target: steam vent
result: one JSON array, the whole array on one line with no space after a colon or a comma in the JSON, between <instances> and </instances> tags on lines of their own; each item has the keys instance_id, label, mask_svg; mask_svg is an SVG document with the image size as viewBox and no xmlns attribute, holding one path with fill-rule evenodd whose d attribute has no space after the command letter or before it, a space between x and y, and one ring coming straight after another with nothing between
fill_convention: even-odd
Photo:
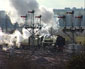
<instances>
[{"instance_id":1,"label":"steam vent","mask_svg":"<svg viewBox=\"0 0 85 69\"><path fill-rule=\"evenodd\" d=\"M81 6L84 4L82 3L83 0L81 1L75 0L79 2L76 3L75 1L71 0L72 2L65 0L59 1L56 0L48 2L48 0L11 0L3 1L5 0L0 0L0 69L85 69L85 7ZM65 8L66 9L61 9L61 8ZM65 7L69 6L68 7L68 8ZM76 5L73 4L75 3ZM48 7L43 7L46 6ZM65 2L65 6L64 4ZM72 3L72 6L71 4ZM54 9L55 8L57 9Z\"/></svg>"}]
</instances>

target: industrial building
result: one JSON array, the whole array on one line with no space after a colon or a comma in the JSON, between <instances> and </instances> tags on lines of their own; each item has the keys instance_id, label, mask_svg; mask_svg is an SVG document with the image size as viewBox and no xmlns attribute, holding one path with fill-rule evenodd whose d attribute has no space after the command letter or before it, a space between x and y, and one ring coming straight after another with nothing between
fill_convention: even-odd
<instances>
[{"instance_id":1,"label":"industrial building","mask_svg":"<svg viewBox=\"0 0 85 69\"><path fill-rule=\"evenodd\" d=\"M16 29L17 28L19 28L19 24L18 23L12 24L12 23L9 16L7 15L5 11L0 11L0 26L2 30L2 31L7 33L12 31Z\"/></svg>"},{"instance_id":2,"label":"industrial building","mask_svg":"<svg viewBox=\"0 0 85 69\"><path fill-rule=\"evenodd\" d=\"M73 9L67 8L63 9L53 9L55 22L59 25L59 30L62 30L58 32L63 34L60 34L64 36L65 36L67 40L71 40L70 41L74 40L75 42L85 44L85 7L84 9L82 8L77 8L79 9L75 8L71 8Z\"/></svg>"},{"instance_id":3,"label":"industrial building","mask_svg":"<svg viewBox=\"0 0 85 69\"><path fill-rule=\"evenodd\" d=\"M59 16L65 16L67 18L63 20L65 21L62 20L64 19L59 19L59 25L60 27L64 27L65 26L64 21L66 24L66 26L71 27L72 21L72 16L68 14L65 13L68 12L74 11L73 21L73 25L76 27L80 26L79 25L80 22L81 24L81 25L84 29L85 25L85 9L81 8L79 9L75 8L71 9L70 8L66 8L64 9L53 9L54 13L54 17L55 19ZM77 16L82 16L81 23L79 19L75 18Z\"/></svg>"}]
</instances>

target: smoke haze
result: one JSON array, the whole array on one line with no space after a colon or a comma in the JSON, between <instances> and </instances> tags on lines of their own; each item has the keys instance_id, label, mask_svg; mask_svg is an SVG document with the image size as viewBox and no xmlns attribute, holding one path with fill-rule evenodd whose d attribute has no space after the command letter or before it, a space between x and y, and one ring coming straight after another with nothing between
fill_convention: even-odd
<instances>
[{"instance_id":1,"label":"smoke haze","mask_svg":"<svg viewBox=\"0 0 85 69\"><path fill-rule=\"evenodd\" d=\"M10 0L12 6L15 8L18 13L17 15L20 15L18 16L22 15L26 15L26 13L30 10L35 10L36 12L37 13L42 15L42 22L44 23L48 23L48 24L52 23L52 20L53 12L51 12L47 9L45 7L41 8L40 7L37 1L35 0Z\"/></svg>"},{"instance_id":2,"label":"smoke haze","mask_svg":"<svg viewBox=\"0 0 85 69\"><path fill-rule=\"evenodd\" d=\"M11 3L18 12L19 15L23 15L27 13L28 10L38 10L38 2L37 4L36 0L10 0L11 2Z\"/></svg>"}]
</instances>

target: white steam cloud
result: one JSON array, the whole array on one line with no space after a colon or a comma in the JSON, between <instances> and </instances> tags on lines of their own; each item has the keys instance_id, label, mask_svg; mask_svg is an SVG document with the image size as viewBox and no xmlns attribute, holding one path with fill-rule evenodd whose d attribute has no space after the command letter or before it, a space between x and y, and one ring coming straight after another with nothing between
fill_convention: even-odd
<instances>
[{"instance_id":1,"label":"white steam cloud","mask_svg":"<svg viewBox=\"0 0 85 69\"><path fill-rule=\"evenodd\" d=\"M35 10L35 15L42 15L42 24L47 24L46 26L47 26L48 29L45 28L43 28L43 31L47 32L46 31L49 31L50 28L48 27L57 26L55 25L54 20L53 18L55 18L53 17L53 11L50 10L47 8L45 7L41 7L38 3L37 0L10 0L11 5L15 8L16 11L18 12L15 14L18 15L18 19L17 19L18 22L20 22L20 19L19 19L21 15L26 15L29 10ZM45 31L45 30L47 30ZM15 17L16 18L16 17ZM49 26L50 25L50 26Z\"/></svg>"},{"instance_id":2,"label":"white steam cloud","mask_svg":"<svg viewBox=\"0 0 85 69\"><path fill-rule=\"evenodd\" d=\"M53 12L52 12L45 8L46 7L40 8L40 7L37 1L35 0L10 0L11 4L16 10L18 13L19 14L15 14L20 16L21 15L26 15L29 10L35 10L37 14L41 14L42 16L42 22L44 23L48 23L48 24L52 23L53 16Z\"/></svg>"}]
</instances>

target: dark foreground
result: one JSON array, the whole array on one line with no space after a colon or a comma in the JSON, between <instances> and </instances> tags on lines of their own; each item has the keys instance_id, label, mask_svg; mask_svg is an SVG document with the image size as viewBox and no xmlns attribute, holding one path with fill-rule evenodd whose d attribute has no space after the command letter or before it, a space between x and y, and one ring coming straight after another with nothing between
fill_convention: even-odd
<instances>
[{"instance_id":1,"label":"dark foreground","mask_svg":"<svg viewBox=\"0 0 85 69\"><path fill-rule=\"evenodd\" d=\"M65 68L67 63L71 57L71 54L68 53L64 51L65 52L59 52L50 50L46 50L40 49L35 51L27 50L20 50L22 49L16 50L14 51L13 55L10 55L9 50L8 52L2 51L0 48L0 69L67 69Z\"/></svg>"}]
</instances>

